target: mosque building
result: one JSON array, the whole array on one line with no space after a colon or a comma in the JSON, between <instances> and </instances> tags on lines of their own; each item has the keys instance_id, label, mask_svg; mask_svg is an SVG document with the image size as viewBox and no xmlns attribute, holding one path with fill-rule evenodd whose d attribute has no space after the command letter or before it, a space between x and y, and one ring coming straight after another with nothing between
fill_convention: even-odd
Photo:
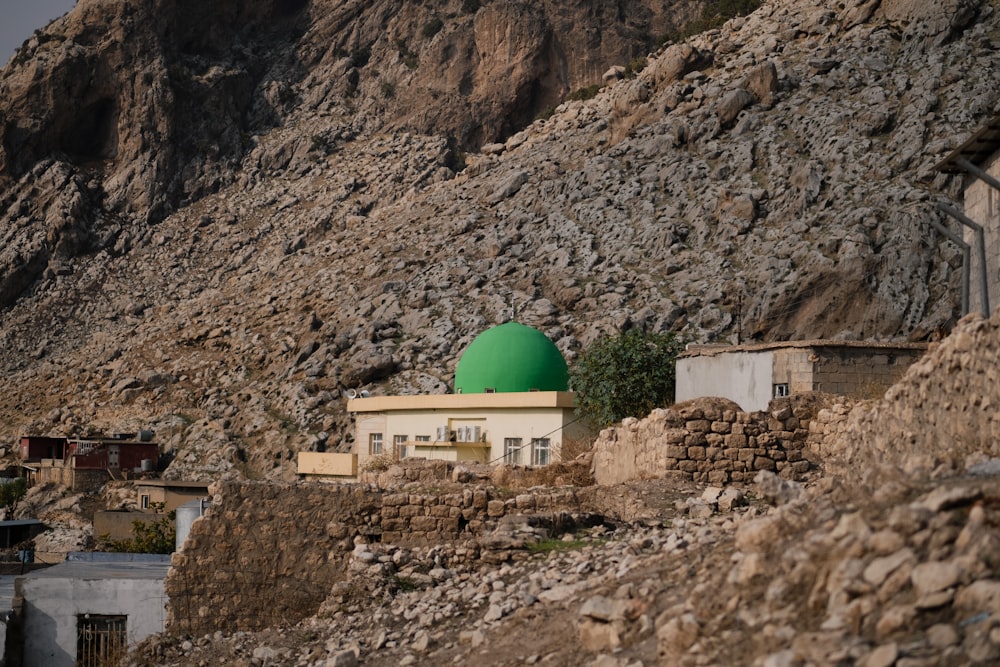
<instances>
[{"instance_id":1,"label":"mosque building","mask_svg":"<svg viewBox=\"0 0 1000 667\"><path fill-rule=\"evenodd\" d=\"M512 321L483 331L467 348L457 364L453 393L436 395L383 396L373 395L349 399L347 409L355 418L355 439L351 467L360 470L374 457L408 458L417 457L440 460L519 465L544 465L559 460L563 441L585 437L585 427L575 414L575 394L569 390L569 376L566 362L559 350L541 331Z\"/></svg>"}]
</instances>

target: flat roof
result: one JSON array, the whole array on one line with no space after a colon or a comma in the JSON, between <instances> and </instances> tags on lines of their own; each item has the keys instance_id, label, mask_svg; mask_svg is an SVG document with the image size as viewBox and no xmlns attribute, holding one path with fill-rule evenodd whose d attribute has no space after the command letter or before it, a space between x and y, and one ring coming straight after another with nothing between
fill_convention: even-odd
<instances>
[{"instance_id":1,"label":"flat roof","mask_svg":"<svg viewBox=\"0 0 1000 667\"><path fill-rule=\"evenodd\" d=\"M537 392L510 392L393 396L374 396L350 399L347 405L348 412L376 412L439 409L443 410L545 408L576 408L575 393L568 391L541 391Z\"/></svg>"},{"instance_id":2,"label":"flat roof","mask_svg":"<svg viewBox=\"0 0 1000 667\"><path fill-rule=\"evenodd\" d=\"M169 556L165 556L167 560L135 561L91 561L67 560L47 568L24 574L22 578L68 579L91 580L120 579L160 580L165 578L170 567Z\"/></svg>"},{"instance_id":3,"label":"flat roof","mask_svg":"<svg viewBox=\"0 0 1000 667\"><path fill-rule=\"evenodd\" d=\"M37 525L43 525L43 521L36 519L22 519L20 520L8 520L0 521L0 528L10 527Z\"/></svg>"},{"instance_id":4,"label":"flat roof","mask_svg":"<svg viewBox=\"0 0 1000 667\"><path fill-rule=\"evenodd\" d=\"M191 488L206 489L210 486L212 482L205 482L182 480L174 480L152 479L145 480L141 479L135 481L135 486L146 486L170 488Z\"/></svg>"},{"instance_id":5,"label":"flat roof","mask_svg":"<svg viewBox=\"0 0 1000 667\"><path fill-rule=\"evenodd\" d=\"M975 165L980 165L988 159L1000 146L1000 113L997 113L990 119L963 144L952 152L941 162L936 166L937 170L947 173L966 173L966 170L955 162L960 158L964 158Z\"/></svg>"},{"instance_id":6,"label":"flat roof","mask_svg":"<svg viewBox=\"0 0 1000 667\"><path fill-rule=\"evenodd\" d=\"M717 344L689 344L680 357L711 356L733 352L755 352L779 349L826 348L867 349L880 351L903 350L927 350L927 343L911 342L853 341L847 341L824 339L769 342L765 343L750 343L737 345Z\"/></svg>"}]
</instances>

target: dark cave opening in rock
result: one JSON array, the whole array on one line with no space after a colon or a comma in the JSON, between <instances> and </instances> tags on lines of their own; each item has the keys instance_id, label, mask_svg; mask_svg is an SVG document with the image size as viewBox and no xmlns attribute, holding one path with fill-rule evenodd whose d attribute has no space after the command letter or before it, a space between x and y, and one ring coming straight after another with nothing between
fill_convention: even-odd
<instances>
[{"instance_id":1,"label":"dark cave opening in rock","mask_svg":"<svg viewBox=\"0 0 1000 667\"><path fill-rule=\"evenodd\" d=\"M117 123L118 109L114 99L103 97L83 107L69 127L62 132L60 138L60 148L76 162L86 162L114 158L117 152Z\"/></svg>"}]
</instances>

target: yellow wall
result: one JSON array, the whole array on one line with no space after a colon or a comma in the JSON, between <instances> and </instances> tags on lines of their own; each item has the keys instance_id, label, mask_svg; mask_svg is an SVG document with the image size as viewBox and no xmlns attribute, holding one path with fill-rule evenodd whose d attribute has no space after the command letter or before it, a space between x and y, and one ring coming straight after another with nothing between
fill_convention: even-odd
<instances>
[{"instance_id":1,"label":"yellow wall","mask_svg":"<svg viewBox=\"0 0 1000 667\"><path fill-rule=\"evenodd\" d=\"M387 411L371 413L366 412L356 413L356 438L354 450L362 467L371 456L369 449L371 433L382 433L383 454L393 454L394 436L406 436L406 455L441 460L502 463L505 438L521 438L520 465L532 464L532 439L547 437L550 441L550 462L558 460L563 439L567 434L578 438L581 428L566 425L577 419L571 407L561 407L552 395L563 392L536 392L520 395L526 405L518 406L510 394L476 395L473 407L459 407L452 394L439 397L423 396L412 402L390 402L394 397L385 397L379 407L390 407ZM480 427L480 440L474 444L438 439L439 427L446 427L449 434L463 427ZM415 441L418 436L429 436L429 442L423 443ZM500 405L490 407L491 401Z\"/></svg>"},{"instance_id":2,"label":"yellow wall","mask_svg":"<svg viewBox=\"0 0 1000 667\"><path fill-rule=\"evenodd\" d=\"M299 452L297 472L302 475L315 476L355 477L357 473L357 455L350 453L318 452Z\"/></svg>"}]
</instances>

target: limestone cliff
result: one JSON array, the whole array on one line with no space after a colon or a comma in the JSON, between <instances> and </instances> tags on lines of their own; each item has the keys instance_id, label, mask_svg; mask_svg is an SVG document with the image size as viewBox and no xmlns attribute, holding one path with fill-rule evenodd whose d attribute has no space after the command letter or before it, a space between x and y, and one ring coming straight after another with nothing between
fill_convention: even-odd
<instances>
[{"instance_id":1,"label":"limestone cliff","mask_svg":"<svg viewBox=\"0 0 1000 667\"><path fill-rule=\"evenodd\" d=\"M994 110L1000 85L994 2L959 0L940 3L774 0L716 30L652 51L655 38L698 10L698 3L338 2L84 2L32 38L0 74L0 302L1 431L8 440L25 431L127 430L153 425L161 436L173 428L174 475L289 475L298 449L348 444L340 391L365 384L384 391L443 391L465 344L516 305L520 320L544 330L570 358L603 331L632 326L680 330L696 339L733 340L737 331L764 341L791 337L926 338L949 328L957 315L958 250L930 231L938 197L956 197L958 183L934 172L932 166ZM595 98L556 104L569 93L596 82L610 66L630 64L626 78L610 81Z\"/></svg>"}]
</instances>

